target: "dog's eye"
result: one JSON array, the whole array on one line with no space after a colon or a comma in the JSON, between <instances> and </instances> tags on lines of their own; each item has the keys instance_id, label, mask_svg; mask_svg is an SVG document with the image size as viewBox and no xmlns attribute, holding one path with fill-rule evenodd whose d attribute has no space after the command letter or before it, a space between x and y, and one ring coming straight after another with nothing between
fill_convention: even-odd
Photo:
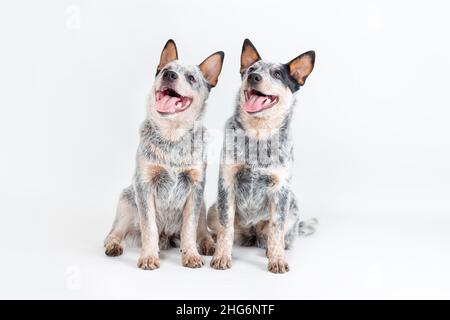
<instances>
[{"instance_id":1,"label":"dog's eye","mask_svg":"<svg viewBox=\"0 0 450 320\"><path fill-rule=\"evenodd\" d=\"M280 79L282 78L282 75L280 71L276 70L273 72L273 75L275 78Z\"/></svg>"},{"instance_id":2,"label":"dog's eye","mask_svg":"<svg viewBox=\"0 0 450 320\"><path fill-rule=\"evenodd\" d=\"M250 67L248 70L248 73L251 73L255 71L255 68L254 67Z\"/></svg>"},{"instance_id":3,"label":"dog's eye","mask_svg":"<svg viewBox=\"0 0 450 320\"><path fill-rule=\"evenodd\" d=\"M194 76L192 75L188 75L188 80L191 82L196 82L196 80Z\"/></svg>"}]
</instances>

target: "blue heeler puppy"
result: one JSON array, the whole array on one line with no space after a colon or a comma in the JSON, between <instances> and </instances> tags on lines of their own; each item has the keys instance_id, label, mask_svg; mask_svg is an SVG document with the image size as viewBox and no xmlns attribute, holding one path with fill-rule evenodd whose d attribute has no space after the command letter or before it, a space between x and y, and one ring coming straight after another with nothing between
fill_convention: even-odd
<instances>
[{"instance_id":1,"label":"blue heeler puppy","mask_svg":"<svg viewBox=\"0 0 450 320\"><path fill-rule=\"evenodd\" d=\"M123 190L120 198L114 223L104 243L106 256L117 256L123 253L122 241L127 238L138 240L142 248L138 264L138 268L154 270L160 266L159 250L168 248L172 246L181 248L183 266L194 268L202 267L203 263L197 247L197 242L203 254L212 254L214 250L214 242L207 229L205 207L203 199L206 166L204 128L200 123L211 88L216 85L222 67L224 56L224 52L217 52L208 57L198 66L185 64L179 61L176 46L173 40L169 40L163 49L158 67L154 84L149 97L147 112L147 119L143 122L140 132L140 142L136 157L136 168L132 185Z\"/></svg>"},{"instance_id":2,"label":"blue heeler puppy","mask_svg":"<svg viewBox=\"0 0 450 320\"><path fill-rule=\"evenodd\" d=\"M248 39L244 41L241 57L241 70L242 82L234 115L225 124L225 136L222 152L218 186L218 200L208 211L208 225L217 237L216 249L210 265L216 269L227 269L231 267L231 257L233 241L241 245L254 245L266 249L266 254L269 260L268 270L275 273L283 273L290 270L284 256L284 251L298 234L307 232L309 227L300 221L296 200L290 185L293 156L293 145L290 133L290 125L296 94L314 68L315 55L314 51L306 52L285 64L262 61L257 51Z\"/></svg>"}]
</instances>

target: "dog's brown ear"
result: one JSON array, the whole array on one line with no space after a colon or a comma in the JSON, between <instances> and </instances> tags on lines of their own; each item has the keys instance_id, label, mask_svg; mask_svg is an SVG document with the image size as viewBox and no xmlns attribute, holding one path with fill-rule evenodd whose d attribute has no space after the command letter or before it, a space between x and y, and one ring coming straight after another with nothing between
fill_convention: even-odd
<instances>
[{"instance_id":1,"label":"dog's brown ear","mask_svg":"<svg viewBox=\"0 0 450 320\"><path fill-rule=\"evenodd\" d=\"M224 52L220 51L211 55L204 60L199 66L200 69L204 77L207 81L211 87L216 86L219 76L221 72L224 58Z\"/></svg>"},{"instance_id":2,"label":"dog's brown ear","mask_svg":"<svg viewBox=\"0 0 450 320\"><path fill-rule=\"evenodd\" d=\"M241 63L240 72L241 74L249 67L256 62L262 59L254 46L249 39L245 39L243 44L241 56Z\"/></svg>"},{"instance_id":3,"label":"dog's brown ear","mask_svg":"<svg viewBox=\"0 0 450 320\"><path fill-rule=\"evenodd\" d=\"M309 51L304 53L292 60L287 64L289 67L290 75L296 80L299 85L304 85L306 79L312 71L314 66L315 60L315 51Z\"/></svg>"},{"instance_id":4,"label":"dog's brown ear","mask_svg":"<svg viewBox=\"0 0 450 320\"><path fill-rule=\"evenodd\" d=\"M177 60L178 58L178 54L175 42L171 39L169 39L165 45L161 54L160 60L159 64L157 68L157 74L159 73L164 66L172 61Z\"/></svg>"}]
</instances>

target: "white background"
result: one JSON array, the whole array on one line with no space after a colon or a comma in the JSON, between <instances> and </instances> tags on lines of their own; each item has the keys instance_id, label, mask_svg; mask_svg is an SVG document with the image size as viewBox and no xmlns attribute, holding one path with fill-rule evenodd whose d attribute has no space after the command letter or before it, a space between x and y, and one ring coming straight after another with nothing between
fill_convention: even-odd
<instances>
[{"instance_id":1,"label":"white background","mask_svg":"<svg viewBox=\"0 0 450 320\"><path fill-rule=\"evenodd\" d=\"M29 1L3 1L0 8L1 55L0 174L1 215L0 248L0 298L251 298L450 298L450 173L449 128L450 112L449 85L450 63L448 3L444 1L163 1L81 1ZM213 152L225 120L233 112L235 95L239 85L239 54L244 38L250 38L264 59L285 62L312 48L317 52L316 66L300 94L293 124L296 160L293 181L305 218L318 217L321 224L315 236L298 240L295 248L286 255L293 271L282 276L266 272L266 260L261 249L235 249L233 269L223 272L210 269L209 262L200 270L183 269L176 249L163 253L159 271L141 271L136 266L139 250L129 249L119 258L104 257L102 242L111 225L119 192L131 182L138 139L138 128L145 115L145 105L163 43L174 37L183 61L197 64L214 51L223 50L227 53L222 74L209 99L205 122L213 134L207 177L206 199L208 206L215 199L218 155Z\"/></svg>"}]
</instances>

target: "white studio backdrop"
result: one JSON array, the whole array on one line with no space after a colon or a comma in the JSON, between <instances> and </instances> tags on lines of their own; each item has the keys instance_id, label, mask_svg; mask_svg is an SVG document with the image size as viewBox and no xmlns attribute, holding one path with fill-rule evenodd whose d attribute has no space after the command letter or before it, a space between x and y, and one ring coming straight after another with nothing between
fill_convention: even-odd
<instances>
[{"instance_id":1,"label":"white studio backdrop","mask_svg":"<svg viewBox=\"0 0 450 320\"><path fill-rule=\"evenodd\" d=\"M181 60L198 64L208 55L219 50L225 51L225 62L217 87L212 90L204 121L211 134L206 191L207 206L214 201L217 190L218 159L224 122L233 113L235 96L240 84L239 59L243 39L250 38L264 59L285 62L312 48L317 55L315 68L299 95L293 123L296 158L293 183L305 217L318 217L323 227L313 239L298 247L315 255L307 263L324 274L338 270L344 277L361 277L345 290L334 276L309 290L288 290L290 278L270 280L284 288L277 293L248 292L248 298L373 297L450 297L450 280L445 272L450 265L450 129L449 76L450 72L449 4L444 1L186 1L46 0L42 1L5 1L0 4L1 61L0 132L2 156L0 160L0 191L2 201L0 246L6 262L2 262L0 297L156 297L143 289L132 288L123 280L121 292L100 269L92 271L94 265L115 269L116 262L103 257L101 243L112 221L119 192L131 182L139 126L145 116L146 99L151 86L162 47L169 37L176 41ZM134 270L137 254L135 250L121 266L121 277L132 271L135 282L143 275ZM84 272L84 286L68 285L66 276ZM176 253L169 255L174 262L168 269L183 273ZM231 288L223 287L216 297L233 297ZM330 242L341 241L337 248L320 246L321 238ZM236 271L227 275L228 282L243 276ZM408 274L400 283L394 280L404 271ZM262 266L257 277L268 277ZM360 269L347 268L346 263L360 265ZM410 265L421 265L414 271L407 271ZM204 271L212 280L217 273ZM252 264L251 260L241 259L240 264ZM335 250L347 253L337 257ZM203 297L201 292L190 297Z\"/></svg>"}]
</instances>

